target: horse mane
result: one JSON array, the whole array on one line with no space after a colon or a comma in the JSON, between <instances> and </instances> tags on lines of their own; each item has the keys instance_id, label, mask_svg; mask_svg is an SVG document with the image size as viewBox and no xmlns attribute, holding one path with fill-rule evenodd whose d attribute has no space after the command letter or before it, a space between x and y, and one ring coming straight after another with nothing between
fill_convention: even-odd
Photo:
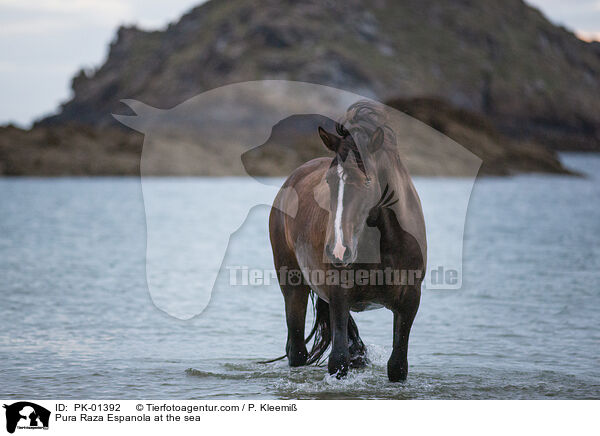
<instances>
[{"instance_id":1,"label":"horse mane","mask_svg":"<svg viewBox=\"0 0 600 436\"><path fill-rule=\"evenodd\" d=\"M346 128L345 131L355 132L359 130L363 132L368 139L374 134L378 127L384 131L384 139L382 147L388 150L395 150L397 145L396 135L389 123L388 117L384 105L374 102L366 100L361 100L349 106L344 117L338 124Z\"/></svg>"},{"instance_id":2,"label":"horse mane","mask_svg":"<svg viewBox=\"0 0 600 436\"><path fill-rule=\"evenodd\" d=\"M342 138L346 137L350 134L346 128L341 123L337 122L335 123L336 131Z\"/></svg>"},{"instance_id":3,"label":"horse mane","mask_svg":"<svg viewBox=\"0 0 600 436\"><path fill-rule=\"evenodd\" d=\"M363 144L358 144L360 152L371 157L375 165L374 169L378 175L385 179L380 181L381 186L387 186L396 193L399 201L388 205L395 213L401 227L416 238L422 250L425 260L427 248L424 220L421 210L420 200L409 173L400 156L396 133L394 129L385 105L370 100L361 100L348 107L345 115L340 122L352 133L363 134ZM372 153L366 147L371 137L378 128L382 129L384 133L383 144L378 150Z\"/></svg>"},{"instance_id":4,"label":"horse mane","mask_svg":"<svg viewBox=\"0 0 600 436\"><path fill-rule=\"evenodd\" d=\"M343 150L338 153L332 165L336 165L337 159L346 160L351 151L354 155L358 168L368 177L367 170L365 166L365 157L370 153L366 146L374 133L380 126L384 131L384 139L383 148L390 149L394 149L396 144L396 138L394 132L387 123L387 118L384 111L372 102L364 99L353 104L347 109L346 113L340 120L335 123L336 132L340 137L344 138L354 133L352 144L349 148Z\"/></svg>"}]
</instances>

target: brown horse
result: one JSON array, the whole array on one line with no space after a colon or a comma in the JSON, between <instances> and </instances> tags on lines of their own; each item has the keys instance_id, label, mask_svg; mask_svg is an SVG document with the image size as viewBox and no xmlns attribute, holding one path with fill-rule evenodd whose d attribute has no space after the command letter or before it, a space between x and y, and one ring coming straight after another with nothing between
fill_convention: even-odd
<instances>
[{"instance_id":1,"label":"brown horse","mask_svg":"<svg viewBox=\"0 0 600 436\"><path fill-rule=\"evenodd\" d=\"M357 102L348 109L345 120L336 125L336 133L329 132L320 127L318 132L325 146L335 153L335 157L314 159L297 168L288 178L274 201L269 224L275 266L285 302L286 319L288 331L286 353L290 366L299 366L318 362L332 344L327 370L339 378L345 376L349 367L360 367L367 363L366 350L350 311L360 311L376 307L385 307L394 312L393 350L388 362L388 376L391 381L405 381L408 371L407 353L409 333L418 308L426 261L425 226L420 201L409 175L397 154L395 134L385 123L385 111L368 102ZM314 292L315 323L310 334L305 339L305 321L308 298ZM298 210L294 217L281 211ZM312 338L313 344L309 353L306 346Z\"/></svg>"}]
</instances>

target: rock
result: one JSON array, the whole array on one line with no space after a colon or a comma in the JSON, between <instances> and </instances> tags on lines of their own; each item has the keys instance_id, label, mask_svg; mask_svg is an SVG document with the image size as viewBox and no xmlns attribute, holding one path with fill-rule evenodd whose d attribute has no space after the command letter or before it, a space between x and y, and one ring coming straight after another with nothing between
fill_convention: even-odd
<instances>
[{"instance_id":1,"label":"rock","mask_svg":"<svg viewBox=\"0 0 600 436\"><path fill-rule=\"evenodd\" d=\"M132 27L120 27L105 62L94 71L79 71L72 81L73 97L62 105L58 114L38 121L30 132L8 127L0 129L1 171L5 174L51 175L68 174L138 174L141 136L125 130L109 114L129 112L119 101L128 97L159 108L170 108L206 90L234 82L264 79L283 79L305 81L342 88L364 96L394 103L467 147L484 160L484 174L508 174L534 171L565 172L552 150L600 150L600 44L581 41L564 28L552 25L539 11L518 0L462 0L450 2L442 0L377 0L372 2L272 1L212 0L196 7L162 31L147 31ZM265 174L281 173L268 161L260 167ZM227 167L215 166L210 173L229 174ZM422 173L438 174L423 160ZM305 158L297 156L289 166Z\"/></svg>"},{"instance_id":2,"label":"rock","mask_svg":"<svg viewBox=\"0 0 600 436\"><path fill-rule=\"evenodd\" d=\"M271 78L307 81L337 87L380 100L421 96L443 99L458 107L485 115L502 133L520 140L533 140L555 149L600 150L600 58L598 44L584 42L565 29L551 24L539 11L520 0L495 1L379 0L374 2L266 1L250 4L241 0L212 0L193 9L163 31L145 31L132 27L120 27L105 63L94 72L77 75L73 82L73 98L64 104L59 114L39 121L40 126L74 121L98 126L115 125L109 113L124 110L118 103L122 98L135 98L160 108L172 107L203 91L234 82Z\"/></svg>"}]
</instances>

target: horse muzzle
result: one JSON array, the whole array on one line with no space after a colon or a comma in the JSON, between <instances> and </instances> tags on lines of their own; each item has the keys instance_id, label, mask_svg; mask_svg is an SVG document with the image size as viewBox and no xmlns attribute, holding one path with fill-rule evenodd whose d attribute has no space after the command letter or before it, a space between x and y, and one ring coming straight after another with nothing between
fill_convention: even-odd
<instances>
[{"instance_id":1,"label":"horse muzzle","mask_svg":"<svg viewBox=\"0 0 600 436\"><path fill-rule=\"evenodd\" d=\"M345 267L352 263L355 257L353 254L352 250L345 246L340 244L332 248L330 244L327 244L325 251L328 258L335 267Z\"/></svg>"}]
</instances>

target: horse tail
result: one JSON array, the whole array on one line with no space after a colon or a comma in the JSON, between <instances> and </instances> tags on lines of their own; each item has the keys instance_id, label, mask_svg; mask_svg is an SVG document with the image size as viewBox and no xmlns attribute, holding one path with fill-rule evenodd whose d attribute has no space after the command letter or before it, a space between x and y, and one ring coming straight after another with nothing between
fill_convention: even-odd
<instances>
[{"instance_id":1,"label":"horse tail","mask_svg":"<svg viewBox=\"0 0 600 436\"><path fill-rule=\"evenodd\" d=\"M308 353L307 364L320 363L323 356L331 344L331 333L330 320L329 305L327 302L311 293L311 298L313 303L314 313L314 323L311 331L306 339L306 343L309 343L312 338L313 342L311 349Z\"/></svg>"},{"instance_id":2,"label":"horse tail","mask_svg":"<svg viewBox=\"0 0 600 436\"><path fill-rule=\"evenodd\" d=\"M256 363L261 364L267 364L275 362L281 360L285 359L287 356L285 355L284 355L268 360L259 361Z\"/></svg>"}]
</instances>

